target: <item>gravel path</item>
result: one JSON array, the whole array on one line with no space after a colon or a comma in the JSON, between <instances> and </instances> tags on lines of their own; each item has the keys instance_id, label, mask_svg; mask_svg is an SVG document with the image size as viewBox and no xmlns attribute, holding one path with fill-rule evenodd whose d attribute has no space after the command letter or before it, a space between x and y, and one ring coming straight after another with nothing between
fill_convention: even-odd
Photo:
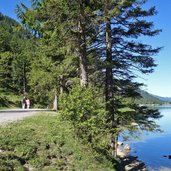
<instances>
[{"instance_id":1,"label":"gravel path","mask_svg":"<svg viewBox=\"0 0 171 171\"><path fill-rule=\"evenodd\" d=\"M0 112L0 125L2 125L12 122L19 120L20 120L26 117L31 116L37 113L36 111L22 111L24 112L18 111L19 112L15 111L7 111L3 112L4 111Z\"/></svg>"}]
</instances>

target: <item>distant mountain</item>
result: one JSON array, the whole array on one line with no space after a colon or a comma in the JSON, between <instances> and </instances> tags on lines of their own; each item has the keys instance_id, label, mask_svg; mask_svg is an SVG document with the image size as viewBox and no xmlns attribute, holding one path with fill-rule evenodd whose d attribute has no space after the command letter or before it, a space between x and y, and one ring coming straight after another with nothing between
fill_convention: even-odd
<instances>
[{"instance_id":1,"label":"distant mountain","mask_svg":"<svg viewBox=\"0 0 171 171\"><path fill-rule=\"evenodd\" d=\"M13 19L9 17L4 15L0 12L0 27L2 27L11 33L12 31L13 33L13 26L19 26L19 23Z\"/></svg>"},{"instance_id":2,"label":"distant mountain","mask_svg":"<svg viewBox=\"0 0 171 171\"><path fill-rule=\"evenodd\" d=\"M139 90L140 95L141 93L141 98L139 98L135 101L137 101L137 103L142 104L156 104L163 105L167 103L170 103L171 105L171 97L163 97L151 94L146 91L142 90Z\"/></svg>"},{"instance_id":3,"label":"distant mountain","mask_svg":"<svg viewBox=\"0 0 171 171\"><path fill-rule=\"evenodd\" d=\"M10 34L12 35L10 36L12 40L12 37L15 37L23 39L24 38L30 38L31 36L31 35L28 31L21 28L19 23L13 19L5 15L3 15L0 11L0 29L1 29L0 31L2 32L3 30L3 29L9 33ZM3 34L3 33L0 33L0 37L1 39L1 34Z\"/></svg>"},{"instance_id":4,"label":"distant mountain","mask_svg":"<svg viewBox=\"0 0 171 171\"><path fill-rule=\"evenodd\" d=\"M165 103L167 101L164 101L156 97L156 96L149 93L143 90L140 90L139 93L140 93L142 98L137 99L137 103L142 104L160 104L161 105Z\"/></svg>"},{"instance_id":5,"label":"distant mountain","mask_svg":"<svg viewBox=\"0 0 171 171\"><path fill-rule=\"evenodd\" d=\"M170 102L171 104L171 97L163 97L155 95L151 95L153 96L160 100L164 102Z\"/></svg>"}]
</instances>

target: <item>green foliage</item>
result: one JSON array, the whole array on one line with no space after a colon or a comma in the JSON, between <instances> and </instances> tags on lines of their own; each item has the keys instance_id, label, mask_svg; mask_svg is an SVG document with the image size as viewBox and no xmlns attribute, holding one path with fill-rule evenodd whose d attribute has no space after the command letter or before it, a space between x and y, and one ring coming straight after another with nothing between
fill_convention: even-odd
<instances>
[{"instance_id":1,"label":"green foliage","mask_svg":"<svg viewBox=\"0 0 171 171\"><path fill-rule=\"evenodd\" d=\"M0 84L0 91L8 91L12 90L12 73L11 75L12 71L12 60L13 58L12 53L8 52L1 52L0 55L0 77L1 75Z\"/></svg>"},{"instance_id":2,"label":"green foliage","mask_svg":"<svg viewBox=\"0 0 171 171\"><path fill-rule=\"evenodd\" d=\"M21 101L20 101L22 97L19 97L19 96L12 93L7 93L9 94L5 93L2 93L1 91L0 98L0 109L3 108L16 108L21 107Z\"/></svg>"},{"instance_id":3,"label":"green foliage","mask_svg":"<svg viewBox=\"0 0 171 171\"><path fill-rule=\"evenodd\" d=\"M22 93L26 91L27 87L27 79L31 57L31 52L32 48L31 41L27 39L32 37L23 29L19 29L21 30L17 31L17 28L20 27L18 23L14 20L8 17L1 14L0 25L0 77L0 91L9 92Z\"/></svg>"},{"instance_id":4,"label":"green foliage","mask_svg":"<svg viewBox=\"0 0 171 171\"><path fill-rule=\"evenodd\" d=\"M73 124L77 137L81 138L85 140L85 142L89 141L90 142L100 139L100 137L105 131L105 125L106 121L105 116L106 118L105 106L98 91L93 88L86 88L78 85L71 89L70 88L69 94L64 94L61 99L60 111L63 119L65 119L69 121Z\"/></svg>"},{"instance_id":5,"label":"green foliage","mask_svg":"<svg viewBox=\"0 0 171 171\"><path fill-rule=\"evenodd\" d=\"M35 57L32 62L31 67L31 71L29 72L29 76L28 80L30 89L30 93L34 102L43 106L47 106L46 107L51 103L53 102L53 100L55 92L55 85L56 77L53 77L53 64L50 59L43 55L42 56L37 54L36 53Z\"/></svg>"},{"instance_id":6,"label":"green foliage","mask_svg":"<svg viewBox=\"0 0 171 171\"><path fill-rule=\"evenodd\" d=\"M116 129L115 130L118 134L119 135L128 138L137 138L140 133L145 132L155 132L161 131L159 125L158 126L155 122L155 119L158 119L162 117L157 109L151 109L146 106L142 106L138 104L136 104L134 99L129 99L125 100L125 98L121 106L117 108L115 115L117 122L118 125Z\"/></svg>"},{"instance_id":7,"label":"green foliage","mask_svg":"<svg viewBox=\"0 0 171 171\"><path fill-rule=\"evenodd\" d=\"M73 128L68 121L61 121L57 115L50 112L48 115L44 113L43 115L35 116L13 124L8 125L5 127L0 127L0 148L1 152L0 159L0 170L23 170L31 168L44 171L47 170L87 170L92 171L96 170L101 171L110 171L115 170L112 163L101 153L97 153L91 149L91 147L87 145L82 145L77 141L73 138L74 136Z\"/></svg>"},{"instance_id":8,"label":"green foliage","mask_svg":"<svg viewBox=\"0 0 171 171\"><path fill-rule=\"evenodd\" d=\"M24 42L21 38L17 38L15 37L11 40L12 52L14 55L15 53L15 57L12 63L12 68L13 68L12 72L13 84L14 89L15 87L15 92L17 92L21 94L29 91L29 87L28 83L29 77L30 66L32 62L34 56L33 49L32 41L30 40L24 40Z\"/></svg>"}]
</instances>

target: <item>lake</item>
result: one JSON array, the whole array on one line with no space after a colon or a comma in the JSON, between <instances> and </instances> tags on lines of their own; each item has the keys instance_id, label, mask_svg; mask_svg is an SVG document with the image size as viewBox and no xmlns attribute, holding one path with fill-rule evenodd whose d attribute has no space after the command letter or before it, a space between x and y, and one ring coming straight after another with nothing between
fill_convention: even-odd
<instances>
[{"instance_id":1,"label":"lake","mask_svg":"<svg viewBox=\"0 0 171 171\"><path fill-rule=\"evenodd\" d=\"M161 129L165 132L161 133L151 133L147 135L143 135L143 137L141 137L141 141L131 141L131 146L132 150L131 151L131 155L138 156L139 160L143 161L147 166L149 171L171 171L171 159L167 158L169 157L163 157L166 156L171 155L171 107L160 107L159 110L163 116L164 117L156 121L161 127Z\"/></svg>"}]
</instances>

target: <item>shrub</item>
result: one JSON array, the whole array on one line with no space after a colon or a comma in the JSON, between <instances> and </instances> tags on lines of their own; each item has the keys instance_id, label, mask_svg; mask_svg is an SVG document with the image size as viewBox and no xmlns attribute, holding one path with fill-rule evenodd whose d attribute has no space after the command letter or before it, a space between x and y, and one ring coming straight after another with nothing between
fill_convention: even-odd
<instances>
[{"instance_id":1,"label":"shrub","mask_svg":"<svg viewBox=\"0 0 171 171\"><path fill-rule=\"evenodd\" d=\"M79 138L86 140L84 141L92 142L93 137L93 141L98 139L100 132L101 134L104 130L105 120L105 108L101 98L100 97L100 93L96 90L93 88L87 88L79 86L77 86L69 90L69 94L64 94L61 98L61 106L60 104L61 110L61 114L62 118L67 120L71 122L74 127L74 130L78 139Z\"/></svg>"}]
</instances>

